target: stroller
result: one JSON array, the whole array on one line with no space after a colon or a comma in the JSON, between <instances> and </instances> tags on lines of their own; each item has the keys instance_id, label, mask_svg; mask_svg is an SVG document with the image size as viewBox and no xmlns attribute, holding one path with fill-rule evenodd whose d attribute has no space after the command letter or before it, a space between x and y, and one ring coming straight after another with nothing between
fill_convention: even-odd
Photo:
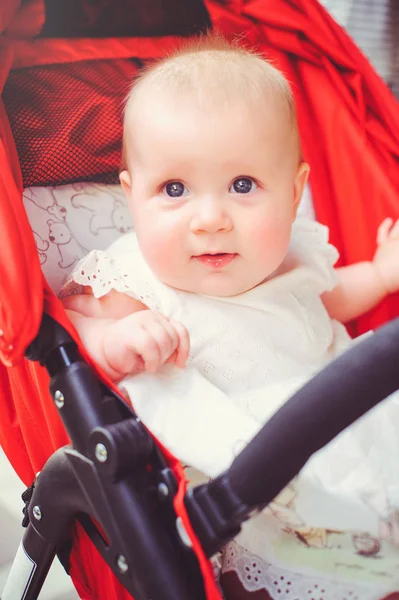
<instances>
[{"instance_id":1,"label":"stroller","mask_svg":"<svg viewBox=\"0 0 399 600\"><path fill-rule=\"evenodd\" d=\"M82 182L116 184L119 165L120 107L130 81L141 65L175 47L182 38L214 26L229 38L243 34L281 68L292 83L297 104L304 154L313 169L311 188L318 219L330 227L332 242L339 248L343 264L371 257L377 224L387 215L399 217L398 200L399 117L396 102L364 57L316 0L275 1L257 0L161 0L100 2L53 0L5 0L0 8L0 90L0 222L3 232L3 259L0 265L0 443L21 479L29 486L42 469L28 507L30 523L24 537L24 550L16 558L17 577L7 586L2 600L36 599L55 553L63 559L81 598L155 600L220 599L208 558L236 535L243 520L270 502L304 465L309 456L382 399L398 388L399 321L395 321L328 367L281 409L238 457L228 471L210 483L186 492L182 466L150 434L85 352L54 291L42 238L34 234L22 201L23 189L49 188L54 199L57 186L73 184L77 193ZM375 327L399 315L398 298L393 298L352 326L356 334ZM47 206L46 219L55 241L64 220L60 202ZM285 457L277 474L273 468L274 456ZM299 411L309 416L297 427ZM316 439L307 433L316 429L321 433ZM58 267L67 266L61 255Z\"/></svg>"}]
</instances>

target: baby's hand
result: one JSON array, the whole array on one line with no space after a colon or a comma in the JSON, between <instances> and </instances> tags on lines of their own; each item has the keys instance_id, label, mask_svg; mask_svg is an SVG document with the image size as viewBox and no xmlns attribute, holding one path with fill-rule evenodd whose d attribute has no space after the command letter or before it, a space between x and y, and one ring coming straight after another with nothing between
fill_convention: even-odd
<instances>
[{"instance_id":1,"label":"baby's hand","mask_svg":"<svg viewBox=\"0 0 399 600\"><path fill-rule=\"evenodd\" d=\"M180 368L184 367L188 358L190 346L188 332L182 324L171 320L159 313L149 310L142 310L109 324L104 333L103 342L103 351L104 357L111 369L121 376L114 379L121 379L124 375L138 373L144 371L154 372L162 365L168 362L173 363Z\"/></svg>"},{"instance_id":2,"label":"baby's hand","mask_svg":"<svg viewBox=\"0 0 399 600\"><path fill-rule=\"evenodd\" d=\"M377 245L378 247L373 259L373 263L377 270L383 285L387 293L393 293L399 291L399 219L394 223L391 218L387 218L380 224L377 234Z\"/></svg>"}]
</instances>

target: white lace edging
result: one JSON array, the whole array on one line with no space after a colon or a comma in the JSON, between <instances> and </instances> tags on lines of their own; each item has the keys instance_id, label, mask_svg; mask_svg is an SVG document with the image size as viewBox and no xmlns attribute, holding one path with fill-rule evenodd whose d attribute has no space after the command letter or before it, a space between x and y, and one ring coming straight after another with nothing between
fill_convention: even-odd
<instances>
[{"instance_id":1,"label":"white lace edging","mask_svg":"<svg viewBox=\"0 0 399 600\"><path fill-rule=\"evenodd\" d=\"M251 592L266 590L273 600L378 600L383 597L386 592L380 588L368 585L363 586L346 583L301 573L294 573L283 568L264 561L246 549L238 545L236 541L232 541L224 548L222 556L222 573L235 572L245 590Z\"/></svg>"},{"instance_id":2,"label":"white lace edging","mask_svg":"<svg viewBox=\"0 0 399 600\"><path fill-rule=\"evenodd\" d=\"M61 298L80 292L83 286L87 286L91 287L93 294L97 299L109 293L113 289L126 294L129 290L128 280L128 274L120 273L118 269L106 253L102 251L94 250L81 260L67 280L60 293Z\"/></svg>"},{"instance_id":3,"label":"white lace edging","mask_svg":"<svg viewBox=\"0 0 399 600\"><path fill-rule=\"evenodd\" d=\"M320 286L319 293L332 290L337 285L338 280L334 266L339 257L338 251L333 245L329 243L329 231L327 227L317 222L302 218L300 218L295 221L293 228L292 247L294 252L298 257L302 266L308 267L317 278Z\"/></svg>"},{"instance_id":4,"label":"white lace edging","mask_svg":"<svg viewBox=\"0 0 399 600\"><path fill-rule=\"evenodd\" d=\"M175 292L156 279L142 258L138 250L133 249L129 246L113 244L110 253L99 250L94 250L81 260L68 278L60 293L60 299L71 295L81 293L84 286L90 287L94 296L99 299L113 290L125 294L137 299L150 309L162 312L168 316L176 307L177 297Z\"/></svg>"}]
</instances>

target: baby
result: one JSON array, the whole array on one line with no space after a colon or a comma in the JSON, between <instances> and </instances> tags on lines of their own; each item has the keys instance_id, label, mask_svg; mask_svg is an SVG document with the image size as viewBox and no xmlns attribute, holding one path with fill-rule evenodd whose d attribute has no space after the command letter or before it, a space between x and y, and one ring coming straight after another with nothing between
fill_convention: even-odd
<instances>
[{"instance_id":1,"label":"baby","mask_svg":"<svg viewBox=\"0 0 399 600\"><path fill-rule=\"evenodd\" d=\"M289 84L274 66L254 53L216 38L203 38L147 69L133 86L126 103L124 119L123 166L120 178L133 218L135 232L120 239L106 252L93 251L81 262L65 287L63 302L89 353L131 400L146 424L178 458L210 477L222 471L284 401L323 366L352 343L342 324L371 309L388 294L399 290L399 224L385 219L377 234L377 250L373 260L334 270L338 253L329 243L326 227L295 217L309 173L309 165L302 160L295 108ZM367 450L356 445L364 430L354 427L355 442L348 436L302 473L288 503L279 499L254 521L249 522L238 539L224 552L224 581L227 598L246 598L257 592L256 598L309 598L308 587L321 580L337 599L337 584L343 595L349 588L361 598L376 598L392 589L392 577L371 575L369 559L357 554L344 531L350 530L378 537L387 512L363 502L365 489L372 498L376 461L363 465ZM343 585L336 576L331 531L340 541ZM336 511L322 513L329 483L334 489ZM390 547L380 573L398 564L399 556ZM352 511L342 517L349 493ZM327 552L322 560L308 549ZM277 575L288 584L277 590ZM369 576L372 586L361 587ZM378 432L379 414L373 414ZM341 460L349 452L353 461ZM231 572L235 572L231 595Z\"/></svg>"}]
</instances>

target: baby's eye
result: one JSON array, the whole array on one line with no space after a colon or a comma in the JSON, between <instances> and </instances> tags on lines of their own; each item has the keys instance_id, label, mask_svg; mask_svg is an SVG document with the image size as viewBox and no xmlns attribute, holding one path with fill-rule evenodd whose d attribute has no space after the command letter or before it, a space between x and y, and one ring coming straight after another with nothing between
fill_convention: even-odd
<instances>
[{"instance_id":1,"label":"baby's eye","mask_svg":"<svg viewBox=\"0 0 399 600\"><path fill-rule=\"evenodd\" d=\"M252 178L248 177L240 177L235 179L231 186L229 190L230 193L247 194L257 189L257 184Z\"/></svg>"},{"instance_id":2,"label":"baby's eye","mask_svg":"<svg viewBox=\"0 0 399 600\"><path fill-rule=\"evenodd\" d=\"M188 195L189 191L184 184L178 181L174 181L166 184L163 189L163 193L172 198L177 198L182 197Z\"/></svg>"}]
</instances>

